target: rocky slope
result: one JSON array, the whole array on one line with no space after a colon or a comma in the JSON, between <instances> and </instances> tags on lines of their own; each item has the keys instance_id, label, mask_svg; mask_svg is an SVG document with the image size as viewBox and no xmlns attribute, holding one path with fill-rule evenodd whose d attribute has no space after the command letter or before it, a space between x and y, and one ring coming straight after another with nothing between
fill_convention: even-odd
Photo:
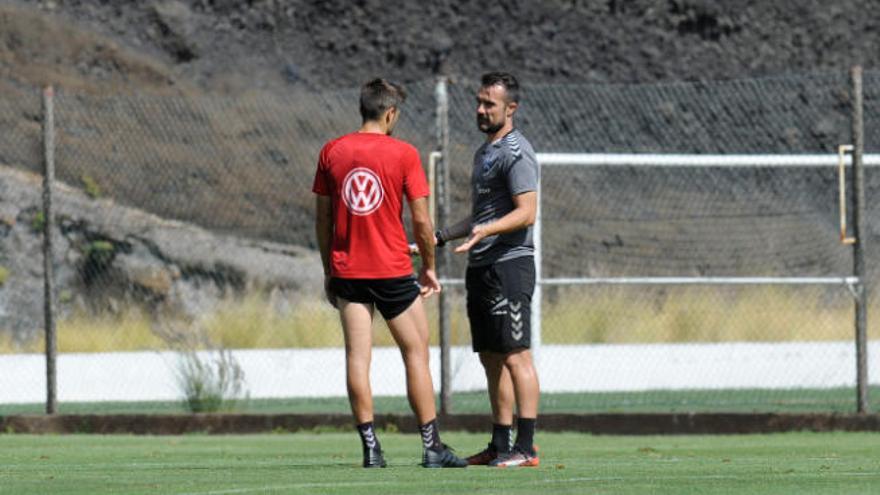
<instances>
[{"instance_id":1,"label":"rocky slope","mask_svg":"<svg viewBox=\"0 0 880 495\"><path fill-rule=\"evenodd\" d=\"M256 88L279 90L298 85L314 88L350 87L377 73L408 82L444 73L469 77L491 68L504 68L516 72L527 82L637 82L739 78L802 71L846 68L855 63L872 64L880 47L880 21L870 0L782 0L770 2L755 0L515 0L503 2L440 0L432 2L368 0L154 0L139 2L95 0L6 0L2 9L3 36L0 40L0 79L32 83L62 74L72 86L141 91L194 86L199 90L239 91Z\"/></svg>"},{"instance_id":2,"label":"rocky slope","mask_svg":"<svg viewBox=\"0 0 880 495\"><path fill-rule=\"evenodd\" d=\"M59 316L64 316L74 310L101 312L119 310L130 304L136 304L155 312L191 318L213 311L227 300L251 291L262 291L281 304L294 301L306 294L320 293L323 278L319 259L314 251L298 247L213 234L195 226L163 219L142 211L115 204L111 199L95 199L60 182L56 185L53 204L57 225L53 238L55 254L54 265ZM0 166L0 264L8 274L0 284L0 328L11 333L15 341L25 342L39 332L43 321L42 199L42 179L35 175Z\"/></svg>"},{"instance_id":3,"label":"rocky slope","mask_svg":"<svg viewBox=\"0 0 880 495\"><path fill-rule=\"evenodd\" d=\"M41 303L39 237L33 229L40 199L36 175L40 164L40 85L58 86L59 177L72 186L59 201L58 271L61 288L70 292L66 309L121 299L176 307L186 313L206 312L230 290L258 287L289 292L314 287L319 277L313 247L309 187L315 154L322 141L355 125L352 88L376 74L403 81L415 90L401 135L426 150L433 147L431 79L442 74L467 84L488 68L514 71L526 84L615 83L697 81L833 71L842 76L854 62L871 68L880 52L880 21L870 0L823 1L819 0L564 0L488 2L465 1L283 0L0 0L0 207L0 266L8 271L0 292L0 327L23 339L38 326ZM577 106L548 86L540 123L524 109L523 121L534 141L570 149L681 151L698 136L704 153L790 150L821 152L847 139L847 91L774 81L780 96L769 102L724 100L724 93L765 94L767 87L746 83L714 88L722 99L701 87L619 91L609 84L577 90L594 106ZM799 260L827 275L849 267L834 243L833 210L809 238L832 239ZM463 172L477 137L470 126L470 90L458 85L452 116L461 122L453 149L455 165ZM642 248L616 226L607 232L593 229L591 242L609 260L622 260L621 250ZM567 269L585 248L577 237L558 243L572 252L550 260ZM833 205L829 176L800 193ZM710 274L738 267L709 252L699 268ZM628 181L623 189L640 196L656 180ZM714 135L702 120L723 122L732 133ZM770 113L781 116L765 128L754 122ZM464 174L459 174L458 205L465 204ZM549 199L570 205L578 192ZM698 111L720 100L708 115ZM880 126L874 125L868 135L878 136ZM764 225L770 235L784 231ZM604 274L605 265L587 268ZM771 240L788 246L791 238Z\"/></svg>"}]
</instances>

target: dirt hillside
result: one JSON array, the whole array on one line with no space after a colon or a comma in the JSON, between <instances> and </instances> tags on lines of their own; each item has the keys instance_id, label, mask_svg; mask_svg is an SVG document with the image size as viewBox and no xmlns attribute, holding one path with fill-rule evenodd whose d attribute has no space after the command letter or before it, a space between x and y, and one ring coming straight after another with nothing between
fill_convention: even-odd
<instances>
[{"instance_id":1,"label":"dirt hillside","mask_svg":"<svg viewBox=\"0 0 880 495\"><path fill-rule=\"evenodd\" d=\"M4 0L0 9L0 82L35 85L51 79L78 89L137 91L243 91L256 88L282 90L291 86L314 88L350 87L377 73L408 82L442 73L470 77L492 67L512 70L528 82L639 82L736 78L825 69L843 69L856 62L871 66L880 48L880 21L870 0L823 1L819 0L563 0L487 2L442 0L431 2L369 0L154 0L135 2L92 0Z\"/></svg>"},{"instance_id":2,"label":"dirt hillside","mask_svg":"<svg viewBox=\"0 0 880 495\"><path fill-rule=\"evenodd\" d=\"M57 177L76 189L57 220L64 261L59 261L60 291L70 293L65 311L92 300L92 288L111 288L114 297L198 312L230 291L261 284L276 292L302 290L306 269L280 269L298 280L265 280L261 267L298 266L313 253L290 246L314 247L310 188L316 154L323 141L356 125L354 88L376 74L408 83L412 94L400 135L425 151L433 148L433 77L450 75L454 140L450 152L456 206L466 205L470 154L481 137L471 127L472 80L487 69L516 72L525 84L581 84L561 98L553 85L535 89L529 102L543 101L538 119L524 107L518 121L542 150L688 152L825 152L848 138L846 71L855 62L872 69L880 52L880 21L869 0L628 0L437 1L329 0L0 0L0 327L24 342L40 328L39 286L40 199L35 178L41 167L40 86L57 86ZM847 274L851 264L836 242L832 174L803 177L796 193L790 180L745 172L722 177L637 177L552 178L559 183L545 210L569 216L548 220L547 244L559 250L545 256L545 274L705 274ZM692 236L674 223L655 222L659 203L674 219L683 205L697 202L705 191L728 194L685 226L702 229ZM734 79L816 72L809 84L791 78L712 85L671 85L655 92L615 84ZM614 201L582 200L584 190L599 189L600 180L616 193ZM880 143L879 126L868 111L869 147ZM708 233L716 243L704 250L687 243ZM754 246L770 245L774 257L755 258ZM173 233L155 226L169 220L185 223ZM880 246L880 227L871 222L871 246ZM663 229L679 229L668 244L658 240ZM778 216L760 202L769 199L784 208ZM651 198L659 198L646 206L631 206L630 198ZM30 190L17 179L22 169L31 173ZM630 217L616 222L617 212L628 208ZM154 218L159 220L132 225L132 218ZM880 189L876 179L869 183L869 195ZM204 250L186 248L201 238ZM652 222L631 221L634 212Z\"/></svg>"}]
</instances>

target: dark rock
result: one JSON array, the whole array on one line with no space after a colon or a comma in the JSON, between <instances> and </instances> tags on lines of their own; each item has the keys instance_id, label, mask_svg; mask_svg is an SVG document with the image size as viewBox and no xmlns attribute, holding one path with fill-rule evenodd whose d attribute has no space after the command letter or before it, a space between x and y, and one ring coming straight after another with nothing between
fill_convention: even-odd
<instances>
[{"instance_id":1,"label":"dark rock","mask_svg":"<svg viewBox=\"0 0 880 495\"><path fill-rule=\"evenodd\" d=\"M218 83L232 73L263 82L267 87L284 90L292 75L280 67L296 59L298 78L311 87L355 87L369 77L380 74L406 82L429 79L439 72L472 77L489 67L503 66L531 82L580 82L594 80L589 71L601 71L609 82L634 82L727 79L830 68L845 70L856 61L868 62L880 48L880 31L870 13L874 6L869 0L845 0L831 4L819 0L766 2L729 0L533 1L482 4L475 2L276 1L246 2L231 0L167 0L125 3L84 0L76 2L57 2L57 12L72 19L78 30L104 33L110 30L105 19L113 19L112 36L122 45L133 46L141 39L148 41L139 51L168 53L175 63L201 61L190 75L210 90L224 85ZM31 7L22 0L14 3Z\"/></svg>"},{"instance_id":2,"label":"dark rock","mask_svg":"<svg viewBox=\"0 0 880 495\"><path fill-rule=\"evenodd\" d=\"M291 84L294 84L300 81L301 75L299 66L293 63L289 63L284 65L281 72L286 81Z\"/></svg>"},{"instance_id":3,"label":"dark rock","mask_svg":"<svg viewBox=\"0 0 880 495\"><path fill-rule=\"evenodd\" d=\"M159 44L172 58L176 63L184 63L189 62L198 57L200 50L195 39L196 23L192 13L187 5L177 0L162 0L152 4L151 8L157 25L156 38Z\"/></svg>"}]
</instances>

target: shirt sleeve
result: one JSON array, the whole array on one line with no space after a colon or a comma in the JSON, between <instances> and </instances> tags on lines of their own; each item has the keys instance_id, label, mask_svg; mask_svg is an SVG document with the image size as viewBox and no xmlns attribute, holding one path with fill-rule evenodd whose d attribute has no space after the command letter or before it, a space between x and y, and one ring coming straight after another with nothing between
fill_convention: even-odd
<instances>
[{"instance_id":1,"label":"shirt sleeve","mask_svg":"<svg viewBox=\"0 0 880 495\"><path fill-rule=\"evenodd\" d=\"M512 161L508 168L507 175L507 184L511 194L516 195L532 191L537 191L538 172L538 168L536 156L532 152L525 151L519 155L511 157Z\"/></svg>"},{"instance_id":2,"label":"shirt sleeve","mask_svg":"<svg viewBox=\"0 0 880 495\"><path fill-rule=\"evenodd\" d=\"M411 146L404 155L404 159L403 170L405 171L404 180L404 190L407 200L411 201L420 198L430 196L430 190L425 173L422 167L421 161L417 149Z\"/></svg>"},{"instance_id":3,"label":"shirt sleeve","mask_svg":"<svg viewBox=\"0 0 880 495\"><path fill-rule=\"evenodd\" d=\"M319 195L330 196L332 191L327 164L327 157L326 157L328 146L325 145L319 154L316 172L315 174L312 191Z\"/></svg>"}]
</instances>

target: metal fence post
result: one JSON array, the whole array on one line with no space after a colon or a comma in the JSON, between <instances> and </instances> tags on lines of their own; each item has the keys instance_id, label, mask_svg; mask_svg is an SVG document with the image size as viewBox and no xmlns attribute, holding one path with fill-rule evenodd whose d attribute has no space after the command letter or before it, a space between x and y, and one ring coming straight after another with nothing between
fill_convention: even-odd
<instances>
[{"instance_id":1,"label":"metal fence post","mask_svg":"<svg viewBox=\"0 0 880 495\"><path fill-rule=\"evenodd\" d=\"M437 200L437 225L445 225L449 222L450 212L450 196L449 187L451 174L448 159L449 138L448 97L447 78L443 75L437 79L435 92L436 102L436 120L437 148L440 153L439 165L435 171L438 177L432 178L437 184L436 192ZM450 359L451 345L451 311L448 291L442 291L439 295L439 337L441 366L440 401L440 414L450 414L452 410L451 369ZM438 261L438 278L449 278L452 264L450 249L442 249Z\"/></svg>"},{"instance_id":2,"label":"metal fence post","mask_svg":"<svg viewBox=\"0 0 880 495\"><path fill-rule=\"evenodd\" d=\"M44 267L44 315L45 337L46 373L47 396L46 401L46 414L54 414L57 409L56 360L57 355L56 332L54 313L54 297L53 266L54 254L52 240L52 229L54 222L52 207L52 188L54 180L54 91L51 85L44 89L42 97L43 130L43 161L44 169L43 192L43 245Z\"/></svg>"},{"instance_id":3,"label":"metal fence post","mask_svg":"<svg viewBox=\"0 0 880 495\"><path fill-rule=\"evenodd\" d=\"M857 412L868 413L867 339L867 309L868 293L865 262L865 244L867 233L865 222L865 194L863 157L864 147L862 70L861 66L854 66L851 71L852 99L853 173L852 172L854 206L853 210L854 236L857 241L853 244L854 274L857 278L855 305L855 323L857 390Z\"/></svg>"},{"instance_id":4,"label":"metal fence post","mask_svg":"<svg viewBox=\"0 0 880 495\"><path fill-rule=\"evenodd\" d=\"M543 227L541 202L543 195L541 186L542 168L541 161L537 160L538 171L537 176L538 181L537 186L537 200L535 221L533 225L534 260L535 266L535 279L536 281L533 293L533 298L531 306L531 317L530 321L531 329L531 341L532 353L537 366L540 360L542 337L542 323L543 279L542 268L543 250L542 225Z\"/></svg>"}]
</instances>

